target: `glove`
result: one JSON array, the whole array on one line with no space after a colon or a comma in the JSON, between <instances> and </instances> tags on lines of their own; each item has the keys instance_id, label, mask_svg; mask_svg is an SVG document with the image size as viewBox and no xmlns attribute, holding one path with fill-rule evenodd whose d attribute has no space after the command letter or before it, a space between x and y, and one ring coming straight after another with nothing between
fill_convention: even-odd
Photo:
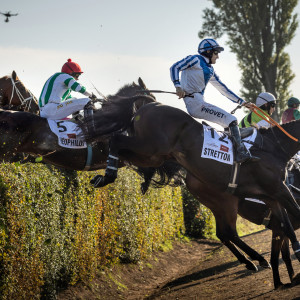
<instances>
[{"instance_id":1,"label":"glove","mask_svg":"<svg viewBox=\"0 0 300 300\"><path fill-rule=\"evenodd\" d=\"M176 87L176 93L179 98L180 99L184 97L185 95L185 93L181 87Z\"/></svg>"},{"instance_id":2,"label":"glove","mask_svg":"<svg viewBox=\"0 0 300 300\"><path fill-rule=\"evenodd\" d=\"M93 101L97 100L97 96L96 95L92 93L92 95L88 97L92 100Z\"/></svg>"}]
</instances>

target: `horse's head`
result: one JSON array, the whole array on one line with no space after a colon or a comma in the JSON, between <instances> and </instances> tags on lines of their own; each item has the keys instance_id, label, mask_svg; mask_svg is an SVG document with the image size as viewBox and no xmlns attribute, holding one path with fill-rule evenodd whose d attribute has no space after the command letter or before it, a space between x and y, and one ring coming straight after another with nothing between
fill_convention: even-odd
<instances>
[{"instance_id":1,"label":"horse's head","mask_svg":"<svg viewBox=\"0 0 300 300\"><path fill-rule=\"evenodd\" d=\"M118 92L114 95L110 95L106 98L123 97L127 97L125 98L132 97L139 95L146 95L150 96L154 99L155 99L154 95L149 92L145 84L141 78L139 76L138 80L138 84L137 85L134 81L132 84L128 84L119 89Z\"/></svg>"},{"instance_id":2,"label":"horse's head","mask_svg":"<svg viewBox=\"0 0 300 300\"><path fill-rule=\"evenodd\" d=\"M6 109L18 110L25 111L33 113L39 113L39 108L37 103L37 99L33 95L24 85L19 79L15 71L13 71L11 76L5 76L0 79L0 107Z\"/></svg>"}]
</instances>

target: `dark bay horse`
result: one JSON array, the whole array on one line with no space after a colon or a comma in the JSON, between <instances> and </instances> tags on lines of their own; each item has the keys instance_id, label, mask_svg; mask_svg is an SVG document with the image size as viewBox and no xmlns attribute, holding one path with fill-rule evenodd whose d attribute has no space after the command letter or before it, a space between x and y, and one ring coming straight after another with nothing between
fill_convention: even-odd
<instances>
[{"instance_id":1,"label":"dark bay horse","mask_svg":"<svg viewBox=\"0 0 300 300\"><path fill-rule=\"evenodd\" d=\"M59 146L57 137L51 130L46 119L34 114L26 112L16 112L8 110L0 110L0 160L7 161L16 154L21 153L26 153L35 156L43 156L43 161L63 168L75 170L82 170L85 168L88 155L88 149L70 149ZM107 144L100 142L97 149L96 145L91 146L92 153L91 170L102 168L104 168L108 149Z\"/></svg>"},{"instance_id":2,"label":"dark bay horse","mask_svg":"<svg viewBox=\"0 0 300 300\"><path fill-rule=\"evenodd\" d=\"M120 110L116 104L112 103L112 109L100 110L95 116L96 135L90 140L98 140L104 135L111 134L109 163L105 175L99 183L99 187L113 182L116 176L114 157L120 156L123 160L128 161L136 166L151 167L160 167L166 160L174 159L201 183L201 201L204 194L206 198L205 205L215 212L217 225L218 236L221 236L223 241L229 241L239 247L251 257L255 254L239 238L236 231L236 222L239 199L249 197L261 199L271 208L273 213L281 222L286 236L290 239L297 258L300 260L300 246L288 217L285 209L296 218L300 219L300 209L285 183L285 170L287 163L296 152L300 150L300 144L290 139L276 128L271 130L260 130L259 135L264 141L260 148L253 148L253 154L261 158L260 162L245 163L241 165L239 180L239 184L234 194L228 193L227 188L231 175L232 167L216 161L201 158L201 153L203 142L203 126L180 109L156 103L149 103L134 111L134 101L120 102ZM294 136L300 139L300 120L290 124L285 124L284 129ZM126 125L133 130L130 136L118 134L119 127L123 129ZM113 168L109 168L110 163Z\"/></svg>"},{"instance_id":3,"label":"dark bay horse","mask_svg":"<svg viewBox=\"0 0 300 300\"><path fill-rule=\"evenodd\" d=\"M33 95L24 85L17 76L15 71L13 71L11 76L5 76L0 78L0 108L5 109L30 112L35 114L39 114L39 108L37 103L37 99Z\"/></svg>"},{"instance_id":4,"label":"dark bay horse","mask_svg":"<svg viewBox=\"0 0 300 300\"><path fill-rule=\"evenodd\" d=\"M37 156L43 156L43 161L63 168L75 170L82 170L86 168L87 160L90 151L90 166L89 170L94 170L106 168L106 163L108 151L108 142L105 138L100 143L90 145L89 149L72 149L59 146L57 136L51 131L46 119L30 113L20 111L16 112L8 110L0 110L0 160L7 160L16 154L21 153L25 153ZM137 92L145 88L141 79L138 84L127 85L123 87L114 95L109 95L106 101L113 101L114 98L127 100L123 95L127 95L131 99L135 99L136 103L147 101L155 101L154 99L144 95L136 96ZM11 84L17 77L14 71L12 78L6 77L7 88L2 91L6 98L11 91ZM106 105L102 104L104 110Z\"/></svg>"},{"instance_id":5,"label":"dark bay horse","mask_svg":"<svg viewBox=\"0 0 300 300\"><path fill-rule=\"evenodd\" d=\"M271 264L273 275L273 280L275 289L282 287L283 285L280 279L279 270L279 255L281 251L291 282L294 276L294 272L291 261L289 246L289 241L284 232L281 226L281 222L276 216L272 214L270 210L265 204L253 199L253 201L249 201L241 198L238 205L238 214L244 218L258 225L262 225L263 224L272 231L271 260ZM195 177L190 174L187 174L186 183L188 190L203 204L211 207L217 221L222 216L218 215L219 211L215 209L214 205L210 203L217 200L213 200L209 197L212 195L203 194L203 186ZM217 236L232 252L236 256L240 262L245 264L248 269L254 270L256 267L251 260L250 260L241 252L235 246L235 244L223 237L222 233L219 232L217 227ZM266 263L263 257L255 251L250 250L247 254L251 254L250 259L257 260L266 268ZM295 230L300 228L300 220L291 215L289 215L292 225ZM247 245L237 244L241 249L245 250ZM300 205L300 194L298 194L297 201Z\"/></svg>"},{"instance_id":6,"label":"dark bay horse","mask_svg":"<svg viewBox=\"0 0 300 300\"><path fill-rule=\"evenodd\" d=\"M51 131L46 119L30 113L24 112L16 112L0 109L0 161L8 161L17 154L24 153L30 154L34 156L43 156L43 162L57 166L65 169L74 170L87 170L89 171L101 169L105 169L107 164L108 146L108 140L104 139L100 142L89 144L87 148L81 149L73 149L61 147L58 143L58 137ZM135 170L146 180L142 185L142 190L144 194L147 190L155 170L159 176L154 182L159 186L169 182L168 174L174 175L174 165L166 163L162 169L148 170L141 168ZM139 84L134 83L123 87L114 95L107 96L108 101L121 97L125 102L129 100L121 95L126 95L135 99L137 104L156 100L143 95L136 96L137 92L145 88L141 79L139 79ZM120 162L120 167L124 166L124 162ZM106 107L104 103L103 110Z\"/></svg>"}]
</instances>

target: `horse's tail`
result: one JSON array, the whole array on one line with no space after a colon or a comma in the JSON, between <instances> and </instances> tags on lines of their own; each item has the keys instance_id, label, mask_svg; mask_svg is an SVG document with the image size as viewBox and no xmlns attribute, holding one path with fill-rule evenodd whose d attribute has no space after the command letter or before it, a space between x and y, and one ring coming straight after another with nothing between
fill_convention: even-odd
<instances>
[{"instance_id":1,"label":"horse's tail","mask_svg":"<svg viewBox=\"0 0 300 300\"><path fill-rule=\"evenodd\" d=\"M125 130L129 127L133 117L134 113L141 107L149 103L156 102L151 96L141 95L130 97L115 97L103 103L102 108L94 112L93 118L89 118L86 122L87 128L92 125L95 129L91 136L87 134L86 139L90 141L101 139L101 137L110 135L116 132Z\"/></svg>"},{"instance_id":2,"label":"horse's tail","mask_svg":"<svg viewBox=\"0 0 300 300\"><path fill-rule=\"evenodd\" d=\"M143 177L145 181L142 185L142 192L145 193L148 189L150 185L154 186L156 188L161 188L168 185L174 187L180 186L184 184L185 174L185 170L177 163L173 161L165 161L163 165L157 168L139 168L135 170Z\"/></svg>"}]
</instances>

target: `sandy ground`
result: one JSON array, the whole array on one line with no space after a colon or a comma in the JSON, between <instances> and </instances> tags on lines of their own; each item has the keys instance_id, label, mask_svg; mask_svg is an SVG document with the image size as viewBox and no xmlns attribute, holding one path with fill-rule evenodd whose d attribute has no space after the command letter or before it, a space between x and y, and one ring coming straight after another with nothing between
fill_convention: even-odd
<instances>
[{"instance_id":1,"label":"sandy ground","mask_svg":"<svg viewBox=\"0 0 300 300\"><path fill-rule=\"evenodd\" d=\"M300 299L300 263L292 256L295 274L299 274L290 286L279 290L274 290L271 270L258 267L258 272L250 271L240 264L227 248L217 241L203 240L196 240L189 243L175 243L172 251L155 253L152 258L145 262L135 265L120 265L104 271L93 281L87 284L78 284L60 293L58 299L62 300L69 299L108 299L143 299L147 300L162 299L168 300L173 299L218 299L222 300L229 299ZM271 231L266 230L246 236L242 239L270 261ZM281 281L286 285L290 282L284 265L281 259L280 268ZM297 234L300 240L300 230Z\"/></svg>"}]
</instances>

